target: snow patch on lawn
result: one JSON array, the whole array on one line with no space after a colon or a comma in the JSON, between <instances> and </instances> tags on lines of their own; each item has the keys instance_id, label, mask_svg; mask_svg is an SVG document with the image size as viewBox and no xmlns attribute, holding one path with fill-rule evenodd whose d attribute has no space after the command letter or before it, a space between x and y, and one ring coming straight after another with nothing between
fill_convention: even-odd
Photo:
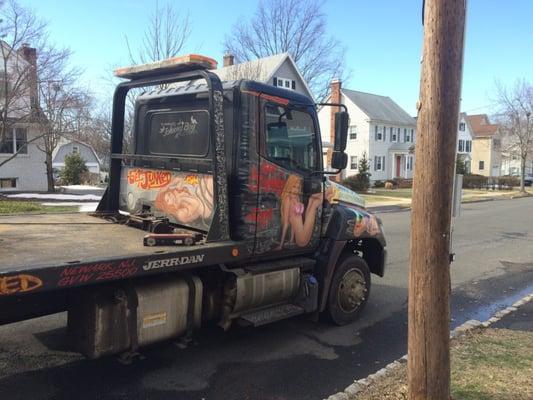
<instances>
[{"instance_id":1,"label":"snow patch on lawn","mask_svg":"<svg viewBox=\"0 0 533 400\"><path fill-rule=\"evenodd\" d=\"M62 188L72 190L102 190L106 188L103 188L98 186L84 185L63 185L59 187Z\"/></svg>"},{"instance_id":2,"label":"snow patch on lawn","mask_svg":"<svg viewBox=\"0 0 533 400\"><path fill-rule=\"evenodd\" d=\"M85 195L61 194L57 193L55 194L25 193L18 194L6 195L10 198L29 199L54 200L63 200L86 201L99 201L101 198L101 196L89 194Z\"/></svg>"},{"instance_id":3,"label":"snow patch on lawn","mask_svg":"<svg viewBox=\"0 0 533 400\"><path fill-rule=\"evenodd\" d=\"M88 202L84 203L74 202L42 202L44 203L40 203L44 206L79 206L79 212L92 212L96 211L96 209L99 203L97 202Z\"/></svg>"}]
</instances>

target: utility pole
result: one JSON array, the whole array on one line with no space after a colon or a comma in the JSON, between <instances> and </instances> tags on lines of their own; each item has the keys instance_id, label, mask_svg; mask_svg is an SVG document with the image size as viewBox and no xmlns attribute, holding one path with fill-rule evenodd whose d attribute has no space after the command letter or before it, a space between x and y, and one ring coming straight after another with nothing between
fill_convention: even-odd
<instances>
[{"instance_id":1,"label":"utility pole","mask_svg":"<svg viewBox=\"0 0 533 400\"><path fill-rule=\"evenodd\" d=\"M466 4L466 0L426 0L424 10L424 36L417 127L417 142L415 147L416 165L414 177L411 228L408 323L408 387L410 400L450 400L450 353L449 346L450 324L450 234L452 197L462 73Z\"/></svg>"}]
</instances>

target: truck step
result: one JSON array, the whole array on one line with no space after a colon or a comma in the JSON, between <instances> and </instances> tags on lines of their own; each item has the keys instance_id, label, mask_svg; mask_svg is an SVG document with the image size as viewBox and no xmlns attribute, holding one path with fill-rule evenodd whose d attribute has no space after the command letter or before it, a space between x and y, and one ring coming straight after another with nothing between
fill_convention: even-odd
<instances>
[{"instance_id":1,"label":"truck step","mask_svg":"<svg viewBox=\"0 0 533 400\"><path fill-rule=\"evenodd\" d=\"M255 327L287 318L302 314L304 313L304 308L291 304L284 304L256 311L254 311L243 314L239 317L240 322L246 325L251 325Z\"/></svg>"},{"instance_id":2,"label":"truck step","mask_svg":"<svg viewBox=\"0 0 533 400\"><path fill-rule=\"evenodd\" d=\"M303 257L291 257L286 259L276 260L272 260L248 265L244 267L245 271L250 272L253 274L285 269L299 267L303 271L312 270L317 260L311 258Z\"/></svg>"}]
</instances>

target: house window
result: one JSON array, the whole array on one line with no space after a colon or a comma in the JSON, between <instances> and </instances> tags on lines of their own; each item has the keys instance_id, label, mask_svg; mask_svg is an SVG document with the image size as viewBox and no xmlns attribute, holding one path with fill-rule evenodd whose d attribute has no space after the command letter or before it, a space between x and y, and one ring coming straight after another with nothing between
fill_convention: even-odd
<instances>
[{"instance_id":1,"label":"house window","mask_svg":"<svg viewBox=\"0 0 533 400\"><path fill-rule=\"evenodd\" d=\"M357 170L358 166L357 160L357 156L351 156L350 159L350 168L353 170Z\"/></svg>"},{"instance_id":2,"label":"house window","mask_svg":"<svg viewBox=\"0 0 533 400\"><path fill-rule=\"evenodd\" d=\"M294 80L286 79L287 78L274 77L273 80L274 86L283 87L281 88L291 89L295 90L295 82Z\"/></svg>"},{"instance_id":3,"label":"house window","mask_svg":"<svg viewBox=\"0 0 533 400\"><path fill-rule=\"evenodd\" d=\"M356 140L357 138L356 126L350 126L349 129L349 136L350 140Z\"/></svg>"},{"instance_id":4,"label":"house window","mask_svg":"<svg viewBox=\"0 0 533 400\"><path fill-rule=\"evenodd\" d=\"M484 161L479 161L479 170L484 170Z\"/></svg>"},{"instance_id":5,"label":"house window","mask_svg":"<svg viewBox=\"0 0 533 400\"><path fill-rule=\"evenodd\" d=\"M401 128L397 128L397 140L395 141L400 142L401 140Z\"/></svg>"},{"instance_id":6,"label":"house window","mask_svg":"<svg viewBox=\"0 0 533 400\"><path fill-rule=\"evenodd\" d=\"M397 140L397 135L395 130L391 126L390 131L390 136L391 142L396 142Z\"/></svg>"},{"instance_id":7,"label":"house window","mask_svg":"<svg viewBox=\"0 0 533 400\"><path fill-rule=\"evenodd\" d=\"M7 132L6 131L5 139L0 142L0 153L9 154L13 154L17 152L21 154L27 154L27 132L25 128L16 128L12 130Z\"/></svg>"},{"instance_id":8,"label":"house window","mask_svg":"<svg viewBox=\"0 0 533 400\"><path fill-rule=\"evenodd\" d=\"M411 135L409 130L408 129L404 129L404 133L405 139L403 140L407 143L411 141Z\"/></svg>"},{"instance_id":9,"label":"house window","mask_svg":"<svg viewBox=\"0 0 533 400\"><path fill-rule=\"evenodd\" d=\"M375 129L375 141L380 141L384 140L383 135L384 134L380 131L378 126L376 124ZM385 130L385 127L384 128Z\"/></svg>"},{"instance_id":10,"label":"house window","mask_svg":"<svg viewBox=\"0 0 533 400\"><path fill-rule=\"evenodd\" d=\"M461 139L459 141L458 147L458 151L460 152L464 152L465 150L465 141Z\"/></svg>"},{"instance_id":11,"label":"house window","mask_svg":"<svg viewBox=\"0 0 533 400\"><path fill-rule=\"evenodd\" d=\"M411 129L411 138L410 142L414 142L415 140L415 138L414 129Z\"/></svg>"},{"instance_id":12,"label":"house window","mask_svg":"<svg viewBox=\"0 0 533 400\"><path fill-rule=\"evenodd\" d=\"M465 131L465 123L460 123L459 126L459 130L461 131Z\"/></svg>"},{"instance_id":13,"label":"house window","mask_svg":"<svg viewBox=\"0 0 533 400\"><path fill-rule=\"evenodd\" d=\"M15 178L1 178L0 181L0 189L12 188L16 188L16 183L17 179Z\"/></svg>"},{"instance_id":14,"label":"house window","mask_svg":"<svg viewBox=\"0 0 533 400\"><path fill-rule=\"evenodd\" d=\"M76 154L80 154L80 151L79 146L73 146L72 149L72 153Z\"/></svg>"},{"instance_id":15,"label":"house window","mask_svg":"<svg viewBox=\"0 0 533 400\"><path fill-rule=\"evenodd\" d=\"M15 151L21 154L27 154L27 130L24 128L16 128L15 131Z\"/></svg>"},{"instance_id":16,"label":"house window","mask_svg":"<svg viewBox=\"0 0 533 400\"><path fill-rule=\"evenodd\" d=\"M7 94L10 90L11 88L11 84L10 80L7 80L7 84L6 85L6 80L3 76L1 79L0 77L0 98L5 99L5 98ZM1 74L4 75L4 73ZM7 92L6 90L7 88Z\"/></svg>"},{"instance_id":17,"label":"house window","mask_svg":"<svg viewBox=\"0 0 533 400\"><path fill-rule=\"evenodd\" d=\"M408 171L412 171L413 167L413 156L407 156L406 163L406 170Z\"/></svg>"},{"instance_id":18,"label":"house window","mask_svg":"<svg viewBox=\"0 0 533 400\"><path fill-rule=\"evenodd\" d=\"M501 144L501 143L500 139L493 139L493 144L495 147L499 147Z\"/></svg>"},{"instance_id":19,"label":"house window","mask_svg":"<svg viewBox=\"0 0 533 400\"><path fill-rule=\"evenodd\" d=\"M377 171L384 171L385 169L385 156L375 156L374 159L374 170Z\"/></svg>"},{"instance_id":20,"label":"house window","mask_svg":"<svg viewBox=\"0 0 533 400\"><path fill-rule=\"evenodd\" d=\"M465 149L466 147L466 152L469 152L469 154L472 150L472 141L470 140L466 140L466 141L465 145L466 143Z\"/></svg>"}]
</instances>

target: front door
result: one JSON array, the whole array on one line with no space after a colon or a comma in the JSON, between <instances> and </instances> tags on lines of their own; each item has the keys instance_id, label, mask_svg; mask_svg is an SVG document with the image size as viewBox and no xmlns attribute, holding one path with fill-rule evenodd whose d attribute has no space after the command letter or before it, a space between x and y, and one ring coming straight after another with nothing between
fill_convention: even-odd
<instances>
[{"instance_id":1,"label":"front door","mask_svg":"<svg viewBox=\"0 0 533 400\"><path fill-rule=\"evenodd\" d=\"M396 173L395 177L400 177L401 175L401 156L397 155L396 158Z\"/></svg>"},{"instance_id":2,"label":"front door","mask_svg":"<svg viewBox=\"0 0 533 400\"><path fill-rule=\"evenodd\" d=\"M322 173L316 173L322 169L321 155L319 151L318 132L313 114L302 108L293 108L285 104L280 104L264 99L261 103L260 153L258 171L258 198L255 255L272 252L295 253L315 248L318 244L321 224L321 214L323 199Z\"/></svg>"}]
</instances>

